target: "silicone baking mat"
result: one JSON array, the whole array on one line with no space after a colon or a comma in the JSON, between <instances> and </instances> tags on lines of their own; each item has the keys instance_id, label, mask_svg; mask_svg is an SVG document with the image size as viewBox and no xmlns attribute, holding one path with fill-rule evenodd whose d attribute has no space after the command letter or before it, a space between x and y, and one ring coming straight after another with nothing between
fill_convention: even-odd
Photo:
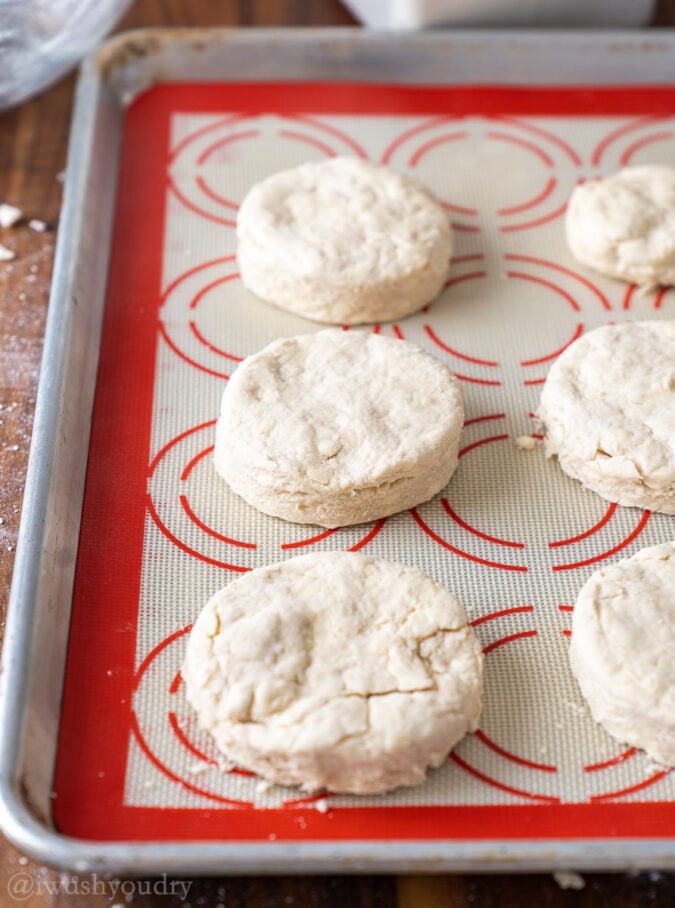
<instances>
[{"instance_id":1,"label":"silicone baking mat","mask_svg":"<svg viewBox=\"0 0 675 908\"><path fill-rule=\"evenodd\" d=\"M127 112L115 228L78 558L54 793L54 819L61 832L87 839L210 839L276 841L307 839L487 839L667 836L675 834L675 775L609 737L590 719L566 660L573 604L579 588L594 569L674 536L673 518L609 504L562 474L539 446L527 451L515 442L521 436L541 437L535 414L547 368L572 340L601 323L675 317L675 290L640 295L636 288L595 275L573 262L564 243L563 214L574 185L625 165L675 160L675 89L425 88L346 84L256 84L161 85L136 99ZM464 385L466 417L457 472L446 489L430 502L377 523L328 531L267 518L241 501L214 472L210 456L221 396L236 363L277 337L317 331L320 326L267 305L243 289L237 274L234 227L238 203L253 183L278 169L339 154L364 157L416 176L433 189L452 217L456 239L449 278L442 296L412 318L362 329L415 341L447 364ZM309 551L354 549L421 567L460 597L485 651L485 690L482 723L421 786L376 797L308 796L300 791L262 785L246 772L221 760L185 701L180 669L190 625L213 592L250 569Z\"/></svg>"}]
</instances>

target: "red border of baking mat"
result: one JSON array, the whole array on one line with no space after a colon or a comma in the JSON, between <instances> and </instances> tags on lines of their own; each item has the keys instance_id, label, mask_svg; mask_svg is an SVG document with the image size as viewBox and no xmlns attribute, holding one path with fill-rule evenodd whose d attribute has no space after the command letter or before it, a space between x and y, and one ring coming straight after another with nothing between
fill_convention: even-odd
<instances>
[{"instance_id":1,"label":"red border of baking mat","mask_svg":"<svg viewBox=\"0 0 675 908\"><path fill-rule=\"evenodd\" d=\"M326 84L233 83L160 85L137 98L126 113L117 207L78 555L55 778L54 818L62 833L93 840L190 840L267 841L271 833L278 840L432 840L643 837L668 837L675 834L675 812L671 803L526 804L511 806L381 807L337 808L324 815L310 805L292 809L164 808L123 805L126 763L132 720L136 626L147 499L146 494L160 299L171 114L182 111L259 113L513 115L672 115L675 111L675 88L656 86L596 88L411 87L340 83Z\"/></svg>"}]
</instances>

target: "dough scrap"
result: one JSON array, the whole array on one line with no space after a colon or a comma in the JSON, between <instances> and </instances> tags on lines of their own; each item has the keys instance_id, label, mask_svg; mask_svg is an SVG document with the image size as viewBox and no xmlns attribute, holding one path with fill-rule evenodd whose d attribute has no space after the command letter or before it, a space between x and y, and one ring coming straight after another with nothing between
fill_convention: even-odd
<instances>
[{"instance_id":1,"label":"dough scrap","mask_svg":"<svg viewBox=\"0 0 675 908\"><path fill-rule=\"evenodd\" d=\"M452 249L452 231L447 214L426 188L412 178L357 158L336 157L317 163L308 163L273 175L252 187L240 206L237 219L237 258L243 285L259 297L282 308L322 323L353 325L395 320L420 309L440 293L447 277Z\"/></svg>"},{"instance_id":2,"label":"dough scrap","mask_svg":"<svg viewBox=\"0 0 675 908\"><path fill-rule=\"evenodd\" d=\"M580 591L574 610L570 659L572 668L595 719L612 735L621 741L644 750L655 760L666 765L675 765L675 541L642 549L635 555L596 572Z\"/></svg>"},{"instance_id":3,"label":"dough scrap","mask_svg":"<svg viewBox=\"0 0 675 908\"><path fill-rule=\"evenodd\" d=\"M483 658L480 645L457 599L420 570L348 551L306 555L250 572L218 592L201 612L190 635L182 673L189 701L196 710L201 724L227 758L275 783L341 792L374 793L423 781L427 767L438 767L460 738L477 727L481 704Z\"/></svg>"},{"instance_id":4,"label":"dough scrap","mask_svg":"<svg viewBox=\"0 0 675 908\"><path fill-rule=\"evenodd\" d=\"M545 383L538 412L546 430L545 449L547 456L556 455L563 470L609 501L671 514L675 513L675 320L608 325L591 331L570 345L553 364Z\"/></svg>"},{"instance_id":5,"label":"dough scrap","mask_svg":"<svg viewBox=\"0 0 675 908\"><path fill-rule=\"evenodd\" d=\"M571 196L566 216L566 235L571 252L578 261L604 274L650 288L659 285L669 286L675 284L675 168L657 165L645 165L626 168L603 180L586 182L576 187Z\"/></svg>"},{"instance_id":6,"label":"dough scrap","mask_svg":"<svg viewBox=\"0 0 675 908\"><path fill-rule=\"evenodd\" d=\"M214 457L215 468L237 494L262 512L294 522L316 524L330 528L371 521L409 508L431 498L446 485L457 465L459 440L463 419L462 392L458 382L443 363L411 343L364 332L327 329L316 334L278 340L242 362L232 376L223 395L220 419L217 424Z\"/></svg>"}]
</instances>

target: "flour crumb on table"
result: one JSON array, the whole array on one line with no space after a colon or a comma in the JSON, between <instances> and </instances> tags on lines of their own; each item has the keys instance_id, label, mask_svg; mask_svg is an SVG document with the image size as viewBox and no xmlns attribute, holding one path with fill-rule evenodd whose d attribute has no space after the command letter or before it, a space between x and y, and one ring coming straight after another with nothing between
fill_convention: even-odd
<instances>
[{"instance_id":1,"label":"flour crumb on table","mask_svg":"<svg viewBox=\"0 0 675 908\"><path fill-rule=\"evenodd\" d=\"M565 870L563 871L557 871L553 873L553 878L560 888L564 890L570 889L575 890L580 890L584 889L586 884L584 879L579 873L572 871Z\"/></svg>"},{"instance_id":2,"label":"flour crumb on table","mask_svg":"<svg viewBox=\"0 0 675 908\"><path fill-rule=\"evenodd\" d=\"M5 228L10 228L16 225L20 221L23 216L23 211L19 208L6 203L0 203L0 227Z\"/></svg>"}]
</instances>

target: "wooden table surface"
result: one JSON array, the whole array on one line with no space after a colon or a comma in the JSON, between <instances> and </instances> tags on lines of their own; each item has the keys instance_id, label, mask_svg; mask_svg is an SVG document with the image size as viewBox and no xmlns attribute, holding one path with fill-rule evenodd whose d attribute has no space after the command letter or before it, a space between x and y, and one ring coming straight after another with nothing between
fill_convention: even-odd
<instances>
[{"instance_id":1,"label":"wooden table surface","mask_svg":"<svg viewBox=\"0 0 675 908\"><path fill-rule=\"evenodd\" d=\"M610 908L675 905L675 874L586 875L584 890L562 890L550 875L300 877L201 879L192 881L187 899L183 900L176 885L170 896L170 881L157 881L151 895L153 881L119 881L92 895L92 880L55 872L28 861L7 843L0 840L0 906L16 904L62 908L100 908L105 905L172 906L188 904L195 908L271 908L275 906L327 906L331 908L465 908L514 908L524 906L606 906ZM18 253L14 263L0 263L0 607L3 619L9 591L28 454L61 193L60 173L64 169L74 81L72 75L33 101L0 115L0 199L21 207L28 217L46 221L50 231L39 233L24 226L0 230L0 241ZM181 26L349 25L355 22L336 0L138 0L119 28L160 25ZM653 26L675 26L675 0L660 0ZM9 882L20 873L28 884L15 898L10 895Z\"/></svg>"}]
</instances>

